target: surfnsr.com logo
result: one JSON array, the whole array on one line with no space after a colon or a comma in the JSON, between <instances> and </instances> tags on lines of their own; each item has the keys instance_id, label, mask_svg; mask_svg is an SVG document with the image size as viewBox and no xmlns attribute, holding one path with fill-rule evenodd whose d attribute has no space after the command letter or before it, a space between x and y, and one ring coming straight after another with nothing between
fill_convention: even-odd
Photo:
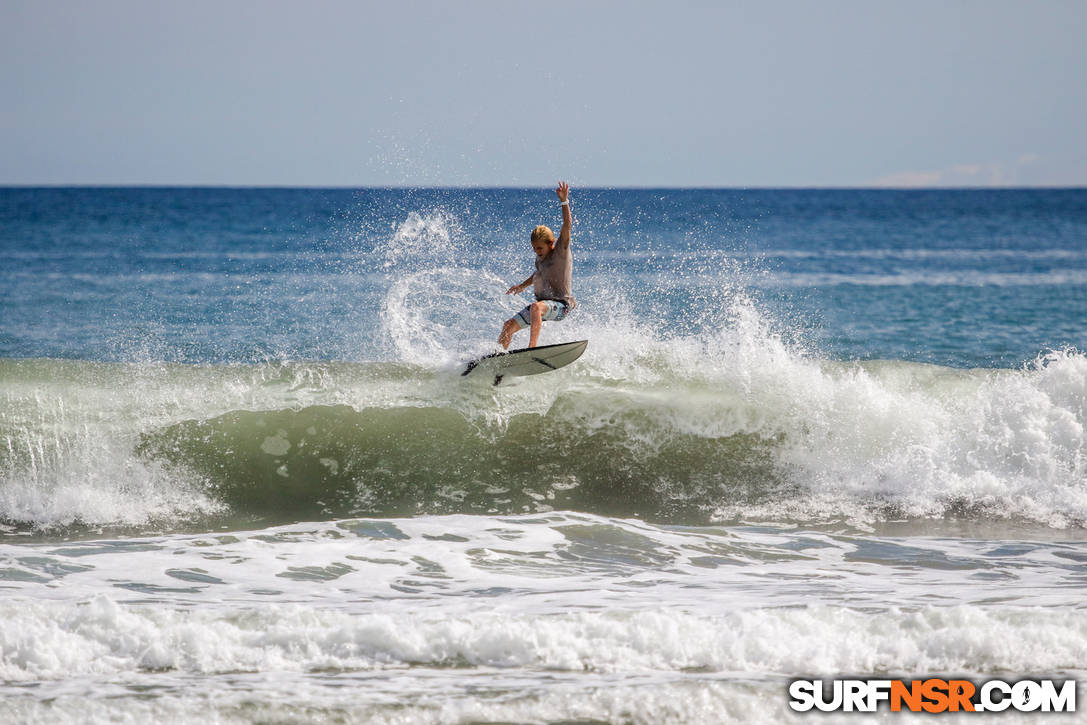
<instances>
[{"instance_id":1,"label":"surfnsr.com logo","mask_svg":"<svg viewBox=\"0 0 1087 725\"><path fill-rule=\"evenodd\" d=\"M990 680L979 686L969 680L929 678L922 680L839 679L828 681L826 689L821 680L794 680L789 685L790 706L794 711L807 712L813 709L826 712L876 712L884 702L893 713L903 711L932 713L955 712L998 712L1009 710L1024 712L1076 712L1076 680L1025 680L1014 681Z\"/></svg>"}]
</instances>

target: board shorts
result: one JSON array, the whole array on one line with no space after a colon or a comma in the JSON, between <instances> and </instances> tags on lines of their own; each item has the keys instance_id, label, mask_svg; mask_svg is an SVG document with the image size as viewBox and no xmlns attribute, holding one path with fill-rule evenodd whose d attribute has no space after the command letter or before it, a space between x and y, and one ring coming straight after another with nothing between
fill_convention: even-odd
<instances>
[{"instance_id":1,"label":"board shorts","mask_svg":"<svg viewBox=\"0 0 1087 725\"><path fill-rule=\"evenodd\" d=\"M545 302L547 306L542 316L542 321L561 321L567 316L569 309L567 304L563 302L555 300L539 300L539 302ZM511 319L515 320L520 330L531 326L531 305L527 305Z\"/></svg>"}]
</instances>

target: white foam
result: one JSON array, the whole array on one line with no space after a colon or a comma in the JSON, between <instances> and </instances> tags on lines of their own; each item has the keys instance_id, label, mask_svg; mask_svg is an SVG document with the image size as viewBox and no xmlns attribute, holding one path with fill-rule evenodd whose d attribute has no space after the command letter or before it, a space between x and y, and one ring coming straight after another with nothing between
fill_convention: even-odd
<instances>
[{"instance_id":1,"label":"white foam","mask_svg":"<svg viewBox=\"0 0 1087 725\"><path fill-rule=\"evenodd\" d=\"M785 685L779 681L723 680L690 675L664 682L633 678L605 678L583 673L575 679L551 672L543 680L509 676L490 670L459 684L452 677L414 672L380 677L326 676L324 686L309 679L283 676L235 677L221 688L205 688L199 695L167 690L168 685L145 685L140 697L127 697L123 687L98 688L113 697L92 699L71 687L45 701L14 696L0 703L0 717L27 725L75 722L94 724L191 723L195 711L202 721L222 724L363 722L374 725L448 725L452 723L493 723L620 722L635 725L718 725L723 722L800 722L781 696ZM1013 715L1002 720L1018 722Z\"/></svg>"},{"instance_id":2,"label":"white foam","mask_svg":"<svg viewBox=\"0 0 1087 725\"><path fill-rule=\"evenodd\" d=\"M516 668L625 674L698 671L775 675L932 672L1063 671L1081 668L1087 641L1087 612L1038 608L927 607L912 611L893 608L878 612L826 606L742 610L713 617L673 610L573 612L531 616L514 611L449 613L424 610L355 614L299 605L270 605L255 609L228 609L206 606L190 610L122 604L102 594L86 602L7 601L0 605L0 680L30 681L168 670L196 674L260 671L368 670L412 666L442 667L458 663L473 667Z\"/></svg>"},{"instance_id":3,"label":"white foam","mask_svg":"<svg viewBox=\"0 0 1087 725\"><path fill-rule=\"evenodd\" d=\"M789 678L871 673L877 676L1036 674L1079 674L1087 644L1087 612L1078 608L1079 544L874 537L798 530L790 526L675 528L584 515L556 514L514 517L453 516L299 524L249 532L0 546L0 570L9 593L0 605L0 712L16 722L187 721L194 709L226 722L341 719L375 722L548 721L594 719L640 722L714 723L728 712L744 722L765 712L775 722L786 716L785 683Z\"/></svg>"},{"instance_id":4,"label":"white foam","mask_svg":"<svg viewBox=\"0 0 1087 725\"><path fill-rule=\"evenodd\" d=\"M779 367L762 377L756 399L771 402L766 429L786 436L779 461L792 470L791 479L803 485L812 497L797 507L824 516L829 509L856 515L867 506L893 505L905 516L939 516L952 511L1003 517L1021 517L1060 527L1087 520L1087 471L1084 467L1087 440L1084 436L1087 358L1077 352L1056 353L1021 371L959 372L907 365L829 366L787 361L788 375Z\"/></svg>"},{"instance_id":5,"label":"white foam","mask_svg":"<svg viewBox=\"0 0 1087 725\"><path fill-rule=\"evenodd\" d=\"M649 415L655 431L630 430L631 439L651 446L675 433L714 439L745 432L774 442L773 457L784 479L804 493L759 506L736 506L722 500L721 516L826 518L845 515L861 520L886 516L930 517L959 512L967 515L1024 518L1060 528L1087 522L1087 356L1075 350L1051 352L1019 370L960 370L908 363L834 363L787 341L747 298L736 294L718 334L664 339L621 323L603 352L590 347L578 372L624 382L617 392L612 388L609 407L584 398L585 411L570 413L590 431L615 423L614 412L633 407Z\"/></svg>"}]
</instances>

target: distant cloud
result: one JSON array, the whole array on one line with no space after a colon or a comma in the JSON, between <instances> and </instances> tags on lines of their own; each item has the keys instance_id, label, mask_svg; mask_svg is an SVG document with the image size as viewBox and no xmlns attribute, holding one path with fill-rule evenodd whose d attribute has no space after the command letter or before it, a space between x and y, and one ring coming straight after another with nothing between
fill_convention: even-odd
<instances>
[{"instance_id":1,"label":"distant cloud","mask_svg":"<svg viewBox=\"0 0 1087 725\"><path fill-rule=\"evenodd\" d=\"M944 169L919 171L915 170L897 172L879 177L866 183L865 186L899 188L940 187L988 187L1011 186L1016 184L1018 172L1025 166L1037 162L1042 157L1032 153L1022 155L1012 162L993 161L986 163L976 163L958 164Z\"/></svg>"}]
</instances>

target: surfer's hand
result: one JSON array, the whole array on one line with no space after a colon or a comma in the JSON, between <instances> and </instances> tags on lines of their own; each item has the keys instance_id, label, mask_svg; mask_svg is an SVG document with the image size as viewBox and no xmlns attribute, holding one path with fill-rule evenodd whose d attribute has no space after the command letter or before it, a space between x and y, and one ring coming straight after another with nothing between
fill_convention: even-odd
<instances>
[{"instance_id":1,"label":"surfer's hand","mask_svg":"<svg viewBox=\"0 0 1087 725\"><path fill-rule=\"evenodd\" d=\"M516 294L520 293L523 289L520 285L514 285L508 289L506 293L507 295L512 294Z\"/></svg>"},{"instance_id":2,"label":"surfer's hand","mask_svg":"<svg viewBox=\"0 0 1087 725\"><path fill-rule=\"evenodd\" d=\"M558 188L556 189L556 193L560 201L563 202L567 201L569 192L569 184L564 181L558 183Z\"/></svg>"}]
</instances>

